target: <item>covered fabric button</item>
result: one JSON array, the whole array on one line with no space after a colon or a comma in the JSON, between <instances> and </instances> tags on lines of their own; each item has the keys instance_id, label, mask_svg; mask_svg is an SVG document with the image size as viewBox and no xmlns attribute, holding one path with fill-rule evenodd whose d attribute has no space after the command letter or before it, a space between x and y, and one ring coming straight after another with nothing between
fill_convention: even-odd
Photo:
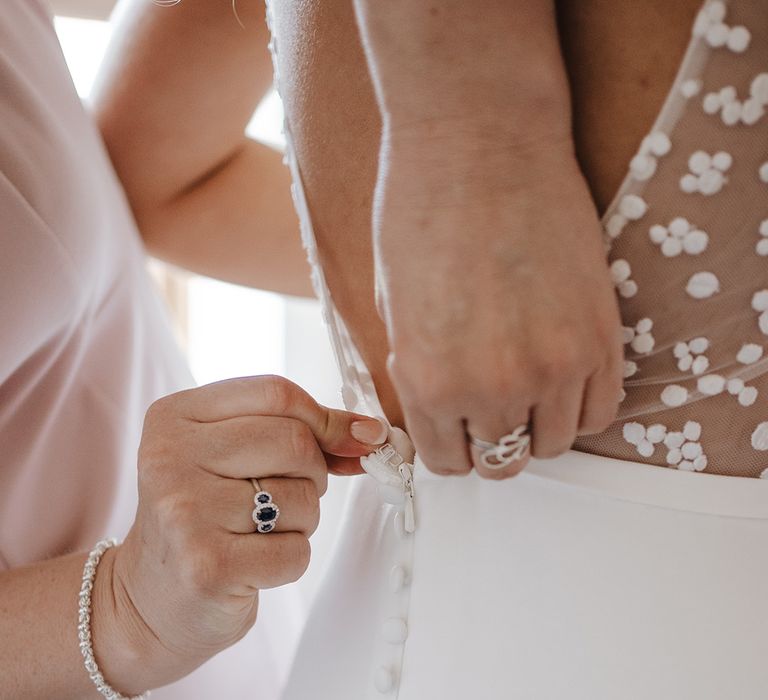
<instances>
[{"instance_id":1,"label":"covered fabric button","mask_svg":"<svg viewBox=\"0 0 768 700\"><path fill-rule=\"evenodd\" d=\"M637 154L631 159L629 168L633 176L637 179L643 181L650 179L654 175L657 168L657 160L651 156L644 154Z\"/></svg>"},{"instance_id":2,"label":"covered fabric button","mask_svg":"<svg viewBox=\"0 0 768 700\"><path fill-rule=\"evenodd\" d=\"M620 214L613 214L608 220L605 227L606 232L611 239L617 238L621 233L628 222L628 219L624 216Z\"/></svg>"},{"instance_id":3,"label":"covered fabric button","mask_svg":"<svg viewBox=\"0 0 768 700\"><path fill-rule=\"evenodd\" d=\"M389 581L391 592L396 593L403 589L407 580L407 574L405 569L402 566L396 565L390 570Z\"/></svg>"},{"instance_id":4,"label":"covered fabric button","mask_svg":"<svg viewBox=\"0 0 768 700\"><path fill-rule=\"evenodd\" d=\"M695 96L700 92L702 85L701 80L695 79L687 79L681 84L680 89L682 95L687 99L689 99Z\"/></svg>"},{"instance_id":5,"label":"covered fabric button","mask_svg":"<svg viewBox=\"0 0 768 700\"><path fill-rule=\"evenodd\" d=\"M405 529L404 515L402 511L399 511L395 513L393 522L393 526L397 536L404 539L408 534Z\"/></svg>"},{"instance_id":6,"label":"covered fabric button","mask_svg":"<svg viewBox=\"0 0 768 700\"><path fill-rule=\"evenodd\" d=\"M626 195L621 199L619 207L619 212L629 220L637 220L643 217L647 210L647 204L643 198L637 195L632 194Z\"/></svg>"},{"instance_id":7,"label":"covered fabric button","mask_svg":"<svg viewBox=\"0 0 768 700\"><path fill-rule=\"evenodd\" d=\"M392 670L386 667L379 667L374 674L374 685L377 691L383 694L391 692L395 686L395 675Z\"/></svg>"},{"instance_id":8,"label":"covered fabric button","mask_svg":"<svg viewBox=\"0 0 768 700\"><path fill-rule=\"evenodd\" d=\"M723 0L713 0L707 4L703 10L703 13L710 22L715 23L722 22L726 15L726 7Z\"/></svg>"},{"instance_id":9,"label":"covered fabric button","mask_svg":"<svg viewBox=\"0 0 768 700\"><path fill-rule=\"evenodd\" d=\"M408 634L408 629L405 620L398 618L390 618L385 621L382 627L382 635L385 641L391 644L401 644L406 641Z\"/></svg>"},{"instance_id":10,"label":"covered fabric button","mask_svg":"<svg viewBox=\"0 0 768 700\"><path fill-rule=\"evenodd\" d=\"M705 39L710 46L714 48L718 48L725 45L729 35L729 28L723 23L711 24L705 34Z\"/></svg>"},{"instance_id":11,"label":"covered fabric button","mask_svg":"<svg viewBox=\"0 0 768 700\"><path fill-rule=\"evenodd\" d=\"M654 155L660 157L666 155L671 149L671 141L668 135L663 132L657 131L652 133L646 138L646 142L649 149Z\"/></svg>"}]
</instances>

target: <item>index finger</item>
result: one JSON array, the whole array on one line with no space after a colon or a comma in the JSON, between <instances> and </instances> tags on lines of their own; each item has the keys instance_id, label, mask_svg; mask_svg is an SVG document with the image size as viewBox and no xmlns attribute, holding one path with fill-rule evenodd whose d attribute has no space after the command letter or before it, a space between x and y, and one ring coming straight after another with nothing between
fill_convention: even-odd
<instances>
[{"instance_id":1,"label":"index finger","mask_svg":"<svg viewBox=\"0 0 768 700\"><path fill-rule=\"evenodd\" d=\"M380 444L387 436L383 425L381 441L363 442L354 439L351 431L352 423L359 421L376 421L367 416L322 406L300 387L286 378L275 375L256 376L228 379L178 393L174 397L176 409L186 418L203 423L222 421L247 416L266 416L294 418L306 424L313 434L323 452L342 457L358 457L369 453L372 445Z\"/></svg>"}]
</instances>

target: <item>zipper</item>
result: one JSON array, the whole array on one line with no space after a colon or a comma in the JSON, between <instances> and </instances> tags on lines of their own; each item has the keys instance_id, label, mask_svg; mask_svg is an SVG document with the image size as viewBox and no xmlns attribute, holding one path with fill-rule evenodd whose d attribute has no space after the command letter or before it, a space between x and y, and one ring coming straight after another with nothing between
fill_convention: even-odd
<instances>
[{"instance_id":1,"label":"zipper","mask_svg":"<svg viewBox=\"0 0 768 700\"><path fill-rule=\"evenodd\" d=\"M414 487L412 466L404 461L398 466L398 471L402 480L405 494L404 519L404 528L406 532L412 533L416 530L415 519L415 512L414 501L415 491Z\"/></svg>"},{"instance_id":2,"label":"zipper","mask_svg":"<svg viewBox=\"0 0 768 700\"><path fill-rule=\"evenodd\" d=\"M408 463L394 447L391 443L387 442L368 455L361 458L361 464L366 471L384 485L401 489L404 497L404 528L406 532L412 533L416 530L415 513L415 492L413 478L413 465Z\"/></svg>"}]
</instances>

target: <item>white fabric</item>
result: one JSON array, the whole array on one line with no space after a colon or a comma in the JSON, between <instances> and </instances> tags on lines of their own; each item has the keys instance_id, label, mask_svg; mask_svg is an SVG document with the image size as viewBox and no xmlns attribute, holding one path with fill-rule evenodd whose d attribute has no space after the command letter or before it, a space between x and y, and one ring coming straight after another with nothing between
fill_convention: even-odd
<instances>
[{"instance_id":1,"label":"white fabric","mask_svg":"<svg viewBox=\"0 0 768 700\"><path fill-rule=\"evenodd\" d=\"M393 523L396 508L381 501L372 478L358 481L342 526L343 535L307 627L284 700L353 700L396 697L400 700L432 700L518 698L529 700L647 700L651 698L684 700L763 699L768 683L763 644L768 607L763 585L768 575L768 484L758 480L684 473L572 452L550 462L533 462L519 478L497 484L472 476L457 479L437 478L416 465L417 528L411 543L397 534ZM397 666L396 649L382 640L382 625L403 603L388 587L390 569L399 564L409 572L408 639L405 645L399 693L380 694L374 687L374 676L381 665ZM637 500L626 500L636 485L640 494ZM696 512L706 508L721 514Z\"/></svg>"}]
</instances>

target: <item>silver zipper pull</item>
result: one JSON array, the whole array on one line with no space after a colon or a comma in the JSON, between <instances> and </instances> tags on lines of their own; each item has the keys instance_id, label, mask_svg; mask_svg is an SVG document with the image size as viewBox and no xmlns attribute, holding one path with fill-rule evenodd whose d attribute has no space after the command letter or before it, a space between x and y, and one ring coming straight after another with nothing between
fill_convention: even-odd
<instances>
[{"instance_id":1,"label":"silver zipper pull","mask_svg":"<svg viewBox=\"0 0 768 700\"><path fill-rule=\"evenodd\" d=\"M413 533L416 528L415 518L414 497L415 496L412 471L408 463L402 462L398 468L399 473L402 480L405 493L404 514L404 528L406 532Z\"/></svg>"}]
</instances>

